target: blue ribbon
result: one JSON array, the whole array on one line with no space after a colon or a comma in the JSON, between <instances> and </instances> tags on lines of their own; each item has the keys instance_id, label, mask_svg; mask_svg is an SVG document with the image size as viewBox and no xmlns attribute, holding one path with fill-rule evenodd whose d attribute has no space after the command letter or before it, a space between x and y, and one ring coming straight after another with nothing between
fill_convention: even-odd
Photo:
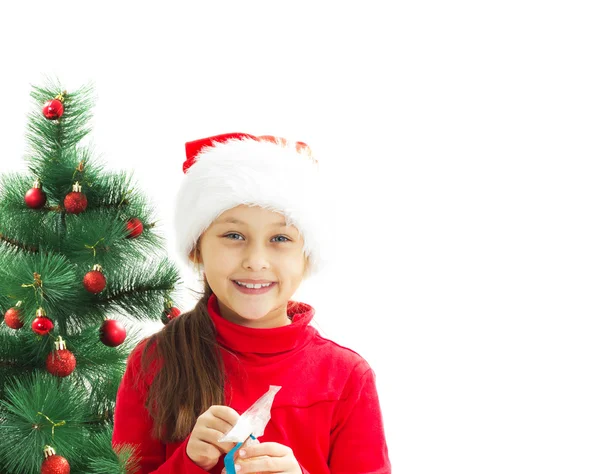
<instances>
[{"instance_id":1,"label":"blue ribbon","mask_svg":"<svg viewBox=\"0 0 600 474\"><path fill-rule=\"evenodd\" d=\"M236 474L235 467L234 457L236 452L241 448L245 441L244 442L240 442L225 456L224 463L225 461L226 474ZM256 439L251 433L249 438Z\"/></svg>"}]
</instances>

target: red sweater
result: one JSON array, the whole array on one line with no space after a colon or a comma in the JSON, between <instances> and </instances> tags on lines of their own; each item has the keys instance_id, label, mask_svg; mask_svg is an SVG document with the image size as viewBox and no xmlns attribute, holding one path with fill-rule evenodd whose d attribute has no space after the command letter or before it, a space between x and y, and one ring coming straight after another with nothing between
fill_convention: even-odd
<instances>
[{"instance_id":1,"label":"red sweater","mask_svg":"<svg viewBox=\"0 0 600 474\"><path fill-rule=\"evenodd\" d=\"M360 355L321 336L310 323L315 309L304 303L288 301L288 315L292 321L290 325L268 329L250 328L230 322L220 315L217 299L213 293L208 302L208 309L217 331L217 341L237 356L221 349L226 372L225 397L231 407L241 414L274 384L282 387L274 398L270 420L260 441L281 443L292 449L305 474L357 474L361 473L388 474L391 470L374 372ZM152 421L144 405L146 393L134 389L133 382L140 369L142 341L131 354L117 394L112 443L113 447L120 443L138 444L142 468L135 474L208 474L187 456L186 449L189 436L181 443L164 444L150 436ZM224 466L224 454L210 473L220 474Z\"/></svg>"}]
</instances>

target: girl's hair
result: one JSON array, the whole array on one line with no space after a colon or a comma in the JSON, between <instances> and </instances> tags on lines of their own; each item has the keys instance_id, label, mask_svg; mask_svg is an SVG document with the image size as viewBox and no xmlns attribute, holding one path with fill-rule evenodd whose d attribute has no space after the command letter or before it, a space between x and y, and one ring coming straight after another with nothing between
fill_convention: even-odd
<instances>
[{"instance_id":1,"label":"girl's hair","mask_svg":"<svg viewBox=\"0 0 600 474\"><path fill-rule=\"evenodd\" d=\"M207 309L208 300L213 293L204 274L204 292L202 297L191 311L182 314L171 321L161 330L148 338L142 354L142 374L146 374L151 364L158 362L160 367L149 388L145 405L154 421L152 435L165 443L183 441L193 429L198 416L206 411L211 405L224 405L224 370L223 363L216 339L216 331Z\"/></svg>"}]
</instances>

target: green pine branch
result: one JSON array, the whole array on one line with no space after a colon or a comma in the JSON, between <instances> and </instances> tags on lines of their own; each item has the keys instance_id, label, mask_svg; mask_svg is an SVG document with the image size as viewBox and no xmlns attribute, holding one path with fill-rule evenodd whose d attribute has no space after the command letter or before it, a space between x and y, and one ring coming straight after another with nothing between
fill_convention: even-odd
<instances>
[{"instance_id":1,"label":"green pine branch","mask_svg":"<svg viewBox=\"0 0 600 474\"><path fill-rule=\"evenodd\" d=\"M60 454L68 459L75 459L85 448L85 439L81 435L86 410L87 394L84 388L64 381L46 373L38 372L31 374L23 375L8 385L5 390L5 398L0 401L4 418L3 422L0 426L0 462L1 472L39 473L43 456L40 448L50 445Z\"/></svg>"},{"instance_id":2,"label":"green pine branch","mask_svg":"<svg viewBox=\"0 0 600 474\"><path fill-rule=\"evenodd\" d=\"M160 261L140 263L138 265L122 269L119 273L114 275L119 280L112 287L98 298L97 305L102 310L109 310L144 321L152 320L156 317L160 318L164 307L164 303L167 295L174 291L179 281L178 273L174 264L166 258ZM151 307L153 314L146 312Z\"/></svg>"},{"instance_id":3,"label":"green pine branch","mask_svg":"<svg viewBox=\"0 0 600 474\"><path fill-rule=\"evenodd\" d=\"M6 389L6 397L0 400L0 440L0 472L17 472L27 474L36 474L40 472L43 455L31 456L42 446L48 445L53 447L58 454L68 459L71 466L71 472L125 473L137 468L133 447L120 446L114 451L112 447L112 427L110 423L105 423L90 429L86 406L88 395L84 387L67 383L50 375L39 372L22 377L10 384Z\"/></svg>"},{"instance_id":4,"label":"green pine branch","mask_svg":"<svg viewBox=\"0 0 600 474\"><path fill-rule=\"evenodd\" d=\"M106 427L101 431L93 436L88 444L89 450L87 457L89 461L85 468L85 472L92 474L126 474L132 472L136 472L139 468L139 459L136 455L134 446L121 445L114 450L111 448L112 430L110 427Z\"/></svg>"},{"instance_id":5,"label":"green pine branch","mask_svg":"<svg viewBox=\"0 0 600 474\"><path fill-rule=\"evenodd\" d=\"M92 96L93 86L89 84L72 93L65 91L58 81L48 80L49 84L45 87L33 86L31 96L38 107L33 109L28 115L28 128L26 137L32 152L25 158L29 165L29 169L34 175L41 172L36 165L45 166L55 164L60 164L63 158L63 150L76 146L90 131L89 122L92 116L91 111L95 101ZM57 120L49 120L44 117L41 110L46 101L53 99L64 91L64 114Z\"/></svg>"}]
</instances>

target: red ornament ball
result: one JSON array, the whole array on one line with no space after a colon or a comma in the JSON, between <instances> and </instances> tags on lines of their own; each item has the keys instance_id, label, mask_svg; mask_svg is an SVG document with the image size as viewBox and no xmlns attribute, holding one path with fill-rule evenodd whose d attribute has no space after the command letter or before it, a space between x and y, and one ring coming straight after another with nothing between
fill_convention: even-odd
<instances>
[{"instance_id":1,"label":"red ornament ball","mask_svg":"<svg viewBox=\"0 0 600 474\"><path fill-rule=\"evenodd\" d=\"M57 99L53 99L47 101L44 105L42 111L44 116L49 120L55 120L59 118L63 115L64 111L64 107L62 102Z\"/></svg>"},{"instance_id":2,"label":"red ornament ball","mask_svg":"<svg viewBox=\"0 0 600 474\"><path fill-rule=\"evenodd\" d=\"M129 233L127 237L128 238L134 238L140 236L143 231L143 225L139 218L132 218L127 222L126 226Z\"/></svg>"},{"instance_id":3,"label":"red ornament ball","mask_svg":"<svg viewBox=\"0 0 600 474\"><path fill-rule=\"evenodd\" d=\"M54 327L52 320L46 317L42 316L40 317L36 317L33 321L31 327L34 332L40 335L47 335Z\"/></svg>"},{"instance_id":4,"label":"red ornament ball","mask_svg":"<svg viewBox=\"0 0 600 474\"><path fill-rule=\"evenodd\" d=\"M83 284L86 290L90 292L95 294L99 293L105 289L106 285L106 279L102 272L97 270L93 270L85 274L83 280Z\"/></svg>"},{"instance_id":5,"label":"red ornament ball","mask_svg":"<svg viewBox=\"0 0 600 474\"><path fill-rule=\"evenodd\" d=\"M108 319L110 320L105 320L100 329L100 339L102 343L110 347L114 347L118 346L123 343L126 337L126 330L122 323L118 321Z\"/></svg>"},{"instance_id":6,"label":"red ornament ball","mask_svg":"<svg viewBox=\"0 0 600 474\"><path fill-rule=\"evenodd\" d=\"M25 203L29 208L36 209L40 209L45 205L46 201L46 194L41 188L37 187L32 187L34 188L29 189L25 195L24 199Z\"/></svg>"},{"instance_id":7,"label":"red ornament ball","mask_svg":"<svg viewBox=\"0 0 600 474\"><path fill-rule=\"evenodd\" d=\"M46 361L46 370L53 375L60 377L65 377L71 374L74 370L76 366L76 359L72 352L67 349L58 349L60 350L55 350L48 354Z\"/></svg>"},{"instance_id":8,"label":"red ornament ball","mask_svg":"<svg viewBox=\"0 0 600 474\"><path fill-rule=\"evenodd\" d=\"M51 455L44 460L41 467L41 474L70 474L70 466L67 460L63 457L59 455Z\"/></svg>"},{"instance_id":9,"label":"red ornament ball","mask_svg":"<svg viewBox=\"0 0 600 474\"><path fill-rule=\"evenodd\" d=\"M20 310L16 308L11 308L7 310L4 316L4 320L7 326L13 329L18 329L22 328L24 324L22 319Z\"/></svg>"},{"instance_id":10,"label":"red ornament ball","mask_svg":"<svg viewBox=\"0 0 600 474\"><path fill-rule=\"evenodd\" d=\"M86 196L82 192L78 192L72 191L65 197L64 202L64 206L67 213L78 214L84 211L87 207L87 200Z\"/></svg>"},{"instance_id":11,"label":"red ornament ball","mask_svg":"<svg viewBox=\"0 0 600 474\"><path fill-rule=\"evenodd\" d=\"M167 324L172 320L179 316L181 312L178 308L174 307L172 307L164 311L161 317L162 322L166 325Z\"/></svg>"}]
</instances>

